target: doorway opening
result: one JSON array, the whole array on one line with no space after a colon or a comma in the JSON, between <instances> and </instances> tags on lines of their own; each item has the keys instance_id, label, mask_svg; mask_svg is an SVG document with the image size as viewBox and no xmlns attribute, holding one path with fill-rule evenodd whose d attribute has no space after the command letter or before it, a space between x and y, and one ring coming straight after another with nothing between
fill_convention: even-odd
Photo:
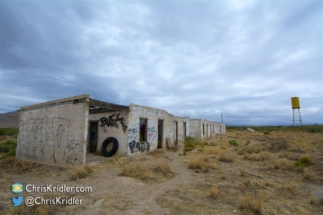
<instances>
[{"instance_id":1,"label":"doorway opening","mask_svg":"<svg viewBox=\"0 0 323 215\"><path fill-rule=\"evenodd\" d=\"M88 123L90 124L89 129L90 131L89 132L90 136L89 141L89 149L88 149L90 153L95 153L97 151L98 139L98 121L96 121Z\"/></svg>"},{"instance_id":2,"label":"doorway opening","mask_svg":"<svg viewBox=\"0 0 323 215\"><path fill-rule=\"evenodd\" d=\"M185 138L187 136L186 131L186 122L184 122L183 125L183 137Z\"/></svg>"},{"instance_id":3,"label":"doorway opening","mask_svg":"<svg viewBox=\"0 0 323 215\"><path fill-rule=\"evenodd\" d=\"M140 142L145 141L147 141L147 119L143 118L140 118L140 122L139 126L140 130Z\"/></svg>"},{"instance_id":4,"label":"doorway opening","mask_svg":"<svg viewBox=\"0 0 323 215\"><path fill-rule=\"evenodd\" d=\"M158 120L158 144L157 148L162 148L163 132L163 120Z\"/></svg>"},{"instance_id":5,"label":"doorway opening","mask_svg":"<svg viewBox=\"0 0 323 215\"><path fill-rule=\"evenodd\" d=\"M178 122L176 121L174 121L174 145L178 145Z\"/></svg>"}]
</instances>

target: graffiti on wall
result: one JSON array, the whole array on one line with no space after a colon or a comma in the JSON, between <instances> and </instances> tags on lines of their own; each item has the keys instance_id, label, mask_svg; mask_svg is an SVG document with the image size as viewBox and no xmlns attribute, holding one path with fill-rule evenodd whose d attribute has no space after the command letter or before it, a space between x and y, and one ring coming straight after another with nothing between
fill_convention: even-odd
<instances>
[{"instance_id":1,"label":"graffiti on wall","mask_svg":"<svg viewBox=\"0 0 323 215\"><path fill-rule=\"evenodd\" d=\"M70 119L55 117L50 119L47 115L42 118L30 118L24 121L21 120L19 124L18 147L18 156L22 158L43 162L45 158L45 154L48 155L49 159L47 162L52 162L57 163L57 159L63 159L67 163L71 163L69 159L65 159L65 157L74 156L74 162L77 161L82 163L81 158L83 149L79 143L79 147L72 147L71 144L75 142L80 142L69 138L68 134L70 126ZM58 153L57 150L64 150L64 154Z\"/></svg>"},{"instance_id":2,"label":"graffiti on wall","mask_svg":"<svg viewBox=\"0 0 323 215\"><path fill-rule=\"evenodd\" d=\"M63 159L64 159L66 163L73 164L77 162L82 163L82 158L80 153L76 153L78 152L82 152L83 151L82 146L79 142L78 140L69 140L66 145L66 146L64 150L64 154Z\"/></svg>"},{"instance_id":3,"label":"graffiti on wall","mask_svg":"<svg viewBox=\"0 0 323 215\"><path fill-rule=\"evenodd\" d=\"M179 127L178 130L178 135L179 137L183 137L183 127Z\"/></svg>"},{"instance_id":4,"label":"graffiti on wall","mask_svg":"<svg viewBox=\"0 0 323 215\"><path fill-rule=\"evenodd\" d=\"M134 140L133 139L130 143L129 141L129 146L131 153L142 152L148 151L147 152L150 150L150 143L148 142L138 142Z\"/></svg>"},{"instance_id":5,"label":"graffiti on wall","mask_svg":"<svg viewBox=\"0 0 323 215\"><path fill-rule=\"evenodd\" d=\"M127 129L127 127L124 121L124 118L122 117L120 117L120 113L117 114L115 113L113 114L107 118L105 117L100 118L101 125L99 126L102 127L106 126L109 127L114 127L119 128L119 126L118 122L120 123L124 132L125 133Z\"/></svg>"},{"instance_id":6,"label":"graffiti on wall","mask_svg":"<svg viewBox=\"0 0 323 215\"><path fill-rule=\"evenodd\" d=\"M107 127L101 127L101 131L105 133L109 132L108 131Z\"/></svg>"},{"instance_id":7,"label":"graffiti on wall","mask_svg":"<svg viewBox=\"0 0 323 215\"><path fill-rule=\"evenodd\" d=\"M139 140L139 132L138 125L134 124L131 124L129 127L128 132L128 141L130 141L130 142L134 140L135 141Z\"/></svg>"},{"instance_id":8,"label":"graffiti on wall","mask_svg":"<svg viewBox=\"0 0 323 215\"><path fill-rule=\"evenodd\" d=\"M147 129L148 131L148 141L152 141L152 142L157 140L157 129L156 131L155 127L152 127Z\"/></svg>"}]
</instances>

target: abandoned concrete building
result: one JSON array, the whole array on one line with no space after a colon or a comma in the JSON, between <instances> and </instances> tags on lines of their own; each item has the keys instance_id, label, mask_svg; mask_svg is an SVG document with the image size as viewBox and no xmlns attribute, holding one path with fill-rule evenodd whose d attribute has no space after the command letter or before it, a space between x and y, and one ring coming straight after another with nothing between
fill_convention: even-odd
<instances>
[{"instance_id":1,"label":"abandoned concrete building","mask_svg":"<svg viewBox=\"0 0 323 215\"><path fill-rule=\"evenodd\" d=\"M189 136L193 137L198 140L209 139L213 137L215 137L216 134L226 133L226 127L224 123L213 122L211 121L200 119L190 119L189 126Z\"/></svg>"},{"instance_id":2,"label":"abandoned concrete building","mask_svg":"<svg viewBox=\"0 0 323 215\"><path fill-rule=\"evenodd\" d=\"M159 148L165 148L167 143L173 145L183 144L185 136L190 135L200 139L208 138L219 133L225 133L225 125L203 120L190 120L189 117L182 117L171 115L165 110L133 104L127 106L109 103L94 99L86 94L27 106L21 107L19 113L19 132L16 153L16 157L20 159L62 166L66 166L76 164L86 164L86 153L97 153L107 157L116 154L123 156L129 156L134 154L143 153Z\"/></svg>"}]
</instances>

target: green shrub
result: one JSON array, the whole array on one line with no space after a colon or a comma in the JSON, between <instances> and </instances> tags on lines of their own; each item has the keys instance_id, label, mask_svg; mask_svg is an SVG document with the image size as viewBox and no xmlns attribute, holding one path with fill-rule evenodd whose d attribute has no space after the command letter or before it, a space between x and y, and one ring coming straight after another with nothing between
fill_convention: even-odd
<instances>
[{"instance_id":1,"label":"green shrub","mask_svg":"<svg viewBox=\"0 0 323 215\"><path fill-rule=\"evenodd\" d=\"M18 133L18 129L14 128L0 128L0 136L6 136L4 135L10 136L14 135Z\"/></svg>"},{"instance_id":2,"label":"green shrub","mask_svg":"<svg viewBox=\"0 0 323 215\"><path fill-rule=\"evenodd\" d=\"M12 150L8 152L3 155L2 158L9 157L15 157L16 153L16 151L14 150Z\"/></svg>"},{"instance_id":3,"label":"green shrub","mask_svg":"<svg viewBox=\"0 0 323 215\"><path fill-rule=\"evenodd\" d=\"M186 137L185 138L184 142L185 144L188 143L193 143L194 141L194 137L188 136Z\"/></svg>"},{"instance_id":4,"label":"green shrub","mask_svg":"<svg viewBox=\"0 0 323 215\"><path fill-rule=\"evenodd\" d=\"M252 147L244 147L240 150L239 154L243 155L246 154L259 153L259 149Z\"/></svg>"},{"instance_id":5,"label":"green shrub","mask_svg":"<svg viewBox=\"0 0 323 215\"><path fill-rule=\"evenodd\" d=\"M299 167L303 165L301 162L297 161L295 163L294 161L294 166L297 167Z\"/></svg>"},{"instance_id":6,"label":"green shrub","mask_svg":"<svg viewBox=\"0 0 323 215\"><path fill-rule=\"evenodd\" d=\"M239 145L237 141L238 140L233 139L231 140L229 140L229 144L234 146L238 146Z\"/></svg>"},{"instance_id":7,"label":"green shrub","mask_svg":"<svg viewBox=\"0 0 323 215\"><path fill-rule=\"evenodd\" d=\"M0 153L6 153L16 149L16 147L17 143L15 139L7 139L7 140L0 142Z\"/></svg>"},{"instance_id":8,"label":"green shrub","mask_svg":"<svg viewBox=\"0 0 323 215\"><path fill-rule=\"evenodd\" d=\"M310 165L311 163L310 159L307 157L303 157L301 158L300 158L299 162L303 164L304 165Z\"/></svg>"},{"instance_id":9,"label":"green shrub","mask_svg":"<svg viewBox=\"0 0 323 215\"><path fill-rule=\"evenodd\" d=\"M298 167L301 166L307 166L312 164L312 161L307 157L303 157L299 159L299 161L294 162L294 166Z\"/></svg>"},{"instance_id":10,"label":"green shrub","mask_svg":"<svg viewBox=\"0 0 323 215\"><path fill-rule=\"evenodd\" d=\"M186 156L186 152L192 151L195 147L194 140L194 138L189 136L185 138L184 143L184 153Z\"/></svg>"},{"instance_id":11,"label":"green shrub","mask_svg":"<svg viewBox=\"0 0 323 215\"><path fill-rule=\"evenodd\" d=\"M270 135L270 132L266 131L265 130L264 135Z\"/></svg>"},{"instance_id":12,"label":"green shrub","mask_svg":"<svg viewBox=\"0 0 323 215\"><path fill-rule=\"evenodd\" d=\"M307 130L307 132L312 133L322 133L323 131L323 127L322 125L314 124L316 125L308 126L304 126L304 130Z\"/></svg>"}]
</instances>

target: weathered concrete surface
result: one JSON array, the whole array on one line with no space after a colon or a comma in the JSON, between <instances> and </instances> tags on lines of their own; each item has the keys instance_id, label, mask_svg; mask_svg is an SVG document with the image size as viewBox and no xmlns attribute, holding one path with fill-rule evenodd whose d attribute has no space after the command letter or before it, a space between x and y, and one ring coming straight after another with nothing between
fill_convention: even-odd
<instances>
[{"instance_id":1,"label":"weathered concrete surface","mask_svg":"<svg viewBox=\"0 0 323 215\"><path fill-rule=\"evenodd\" d=\"M19 121L19 132L16 153L16 157L20 159L62 166L65 166L77 164L85 164L86 160L86 145L88 121L88 114L89 108L88 103L89 95L82 95L80 96L72 97L29 106L22 107L20 110Z\"/></svg>"},{"instance_id":2,"label":"weathered concrete surface","mask_svg":"<svg viewBox=\"0 0 323 215\"><path fill-rule=\"evenodd\" d=\"M98 122L98 137L97 150L96 148L97 153L101 153L101 148L103 141L109 137L113 137L116 138L119 144L118 145L118 149L116 153L118 155L123 156L127 155L127 150L128 150L126 142L127 142L128 120L128 115L129 115L127 111L111 111L113 112L98 113L89 115L89 121L92 122ZM89 144L87 148L89 152Z\"/></svg>"},{"instance_id":3,"label":"weathered concrete surface","mask_svg":"<svg viewBox=\"0 0 323 215\"><path fill-rule=\"evenodd\" d=\"M185 135L187 135L189 131L189 117L178 117L170 114L164 110L133 104L129 105L129 111L114 111L102 113L89 114L89 121L94 122L98 122L99 129L98 130L98 139L97 152L100 154L101 146L105 139L112 136L118 140L119 146L116 154L123 156L131 155L139 153L145 153L158 148L158 137L161 136L161 145L164 149L166 146L166 138L170 138L172 142L179 144L183 143ZM140 140L141 131L140 124L140 119L146 120L147 125L145 126L144 131L146 140ZM158 131L158 120L163 120L161 132ZM177 122L177 130L176 126L175 122ZM187 128L183 128L185 124Z\"/></svg>"},{"instance_id":4,"label":"weathered concrete surface","mask_svg":"<svg viewBox=\"0 0 323 215\"><path fill-rule=\"evenodd\" d=\"M226 127L224 123L213 122L211 121L200 119L191 119L189 122L190 131L189 135L199 140L208 139L212 138L213 137L218 134L222 134L226 133Z\"/></svg>"}]
</instances>

